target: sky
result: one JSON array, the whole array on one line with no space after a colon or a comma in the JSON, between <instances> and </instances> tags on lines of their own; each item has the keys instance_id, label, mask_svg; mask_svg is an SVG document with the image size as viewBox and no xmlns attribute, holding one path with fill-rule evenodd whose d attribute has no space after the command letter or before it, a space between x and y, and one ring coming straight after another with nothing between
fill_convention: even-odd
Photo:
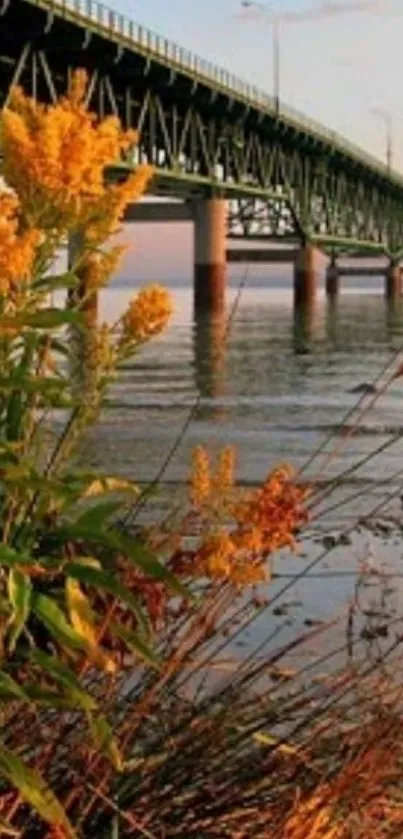
<instances>
[{"instance_id":1,"label":"sky","mask_svg":"<svg viewBox=\"0 0 403 839\"><path fill-rule=\"evenodd\" d=\"M385 121L371 111L380 108L390 113L392 119L393 159L395 168L403 171L403 112L402 105L403 51L401 47L403 31L403 0L278 0L270 6L284 19L280 24L280 51L281 55L280 96L284 103L323 123L384 160L386 150ZM270 18L242 12L239 0L107 0L108 5L204 57L219 64L270 93L272 89L272 44ZM124 274L134 266L136 275L146 272L161 278L189 272L191 259L191 231L189 226L172 225L158 229L167 247L163 266L152 246L153 233L147 225L130 226L129 238L136 241L137 258L125 260ZM323 7L322 15L316 14L319 6Z\"/></svg>"}]
</instances>

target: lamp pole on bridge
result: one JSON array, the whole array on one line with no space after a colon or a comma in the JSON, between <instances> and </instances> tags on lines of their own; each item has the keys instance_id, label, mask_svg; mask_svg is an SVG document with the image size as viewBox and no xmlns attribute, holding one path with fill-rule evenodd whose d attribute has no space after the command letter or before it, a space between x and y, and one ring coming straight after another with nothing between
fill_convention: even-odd
<instances>
[{"instance_id":1,"label":"lamp pole on bridge","mask_svg":"<svg viewBox=\"0 0 403 839\"><path fill-rule=\"evenodd\" d=\"M380 117L384 121L386 129L386 162L389 173L392 169L393 147L393 118L390 112L380 108L372 108L371 111L372 115Z\"/></svg>"},{"instance_id":2,"label":"lamp pole on bridge","mask_svg":"<svg viewBox=\"0 0 403 839\"><path fill-rule=\"evenodd\" d=\"M273 81L273 91L276 111L278 115L280 102L280 24L296 24L343 16L350 13L364 13L376 10L378 0L365 0L353 1L339 4L323 0L306 9L282 10L276 10L271 4L257 0L240 0L242 7L247 10L255 11L266 17L272 28ZM388 122L388 166L390 166L391 150L391 130ZM383 111L378 110L377 114L390 121L390 116Z\"/></svg>"},{"instance_id":3,"label":"lamp pole on bridge","mask_svg":"<svg viewBox=\"0 0 403 839\"><path fill-rule=\"evenodd\" d=\"M257 0L242 0L241 4L244 9L254 9L269 17L272 29L273 70L273 93L275 105L275 111L278 115L280 103L280 15L273 12L270 7L263 3L257 2Z\"/></svg>"}]
</instances>

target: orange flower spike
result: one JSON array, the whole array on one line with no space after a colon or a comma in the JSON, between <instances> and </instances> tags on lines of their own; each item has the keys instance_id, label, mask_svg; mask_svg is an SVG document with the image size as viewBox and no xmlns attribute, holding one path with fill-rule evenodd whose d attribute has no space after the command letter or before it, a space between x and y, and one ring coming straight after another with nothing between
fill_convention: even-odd
<instances>
[{"instance_id":1,"label":"orange flower spike","mask_svg":"<svg viewBox=\"0 0 403 839\"><path fill-rule=\"evenodd\" d=\"M122 255L126 251L126 246L116 246L108 251L102 252L93 252L85 256L82 266L85 274L85 282L87 290L96 290L104 286L116 270ZM80 264L77 269L80 275L81 268Z\"/></svg>"},{"instance_id":2,"label":"orange flower spike","mask_svg":"<svg viewBox=\"0 0 403 839\"><path fill-rule=\"evenodd\" d=\"M99 220L100 230L95 243L100 244L114 231L129 201L137 198L143 193L151 175L151 168L140 166L127 183L117 186L106 186L104 176L105 168L117 162L136 140L136 133L122 131L118 118L110 117L100 122L87 109L86 99L87 81L85 73L78 71L73 76L68 96L55 105L44 107L32 101L19 89L14 90L9 107L2 112L1 140L4 157L4 175L7 183L19 194L24 217L39 226L67 230L86 228Z\"/></svg>"},{"instance_id":3,"label":"orange flower spike","mask_svg":"<svg viewBox=\"0 0 403 839\"><path fill-rule=\"evenodd\" d=\"M235 550L231 537L226 531L222 530L212 536L207 538L197 553L196 562L196 568L199 572L209 578L219 580L230 579L232 570L231 560L234 554Z\"/></svg>"},{"instance_id":4,"label":"orange flower spike","mask_svg":"<svg viewBox=\"0 0 403 839\"><path fill-rule=\"evenodd\" d=\"M307 513L304 507L304 502L308 494L306 488L300 487L290 481L289 475L292 474L288 469L280 468L271 473L262 488L248 497L235 511L235 517L238 523L248 528L252 526L262 533L262 550L268 553L288 545L294 546L294 532L307 521Z\"/></svg>"},{"instance_id":5,"label":"orange flower spike","mask_svg":"<svg viewBox=\"0 0 403 839\"><path fill-rule=\"evenodd\" d=\"M128 309L123 317L123 339L125 343L141 343L162 332L166 325L172 313L172 304L170 295L162 286L152 285L141 290L135 298L131 302Z\"/></svg>"},{"instance_id":6,"label":"orange flower spike","mask_svg":"<svg viewBox=\"0 0 403 839\"><path fill-rule=\"evenodd\" d=\"M215 480L215 485L216 491L224 496L233 488L235 479L236 451L234 447L225 447L220 453L219 458L219 462Z\"/></svg>"},{"instance_id":7,"label":"orange flower spike","mask_svg":"<svg viewBox=\"0 0 403 839\"><path fill-rule=\"evenodd\" d=\"M148 166L141 166L120 185L106 187L102 201L97 203L89 202L87 208L82 211L86 214L85 233L86 241L94 246L104 241L117 231L124 215L125 210L128 205L137 201L144 193L153 175L153 169Z\"/></svg>"},{"instance_id":8,"label":"orange flower spike","mask_svg":"<svg viewBox=\"0 0 403 839\"><path fill-rule=\"evenodd\" d=\"M232 534L233 541L238 551L250 554L260 554L263 546L263 540L261 532L258 528L252 527L248 529L239 530Z\"/></svg>"},{"instance_id":9,"label":"orange flower spike","mask_svg":"<svg viewBox=\"0 0 403 839\"><path fill-rule=\"evenodd\" d=\"M32 272L36 251L41 239L41 232L34 229L29 229L23 232L19 232L19 207L18 200L7 192L0 193L0 295L7 296L13 291L28 280Z\"/></svg>"},{"instance_id":10,"label":"orange flower spike","mask_svg":"<svg viewBox=\"0 0 403 839\"><path fill-rule=\"evenodd\" d=\"M192 468L190 495L191 503L195 508L199 508L206 504L209 500L211 495L212 484L209 457L205 447L199 446L194 449L192 460L193 461Z\"/></svg>"},{"instance_id":11,"label":"orange flower spike","mask_svg":"<svg viewBox=\"0 0 403 839\"><path fill-rule=\"evenodd\" d=\"M77 108L83 105L85 100L88 83L88 79L87 72L82 68L78 68L73 74L70 80L67 100L72 106Z\"/></svg>"}]
</instances>

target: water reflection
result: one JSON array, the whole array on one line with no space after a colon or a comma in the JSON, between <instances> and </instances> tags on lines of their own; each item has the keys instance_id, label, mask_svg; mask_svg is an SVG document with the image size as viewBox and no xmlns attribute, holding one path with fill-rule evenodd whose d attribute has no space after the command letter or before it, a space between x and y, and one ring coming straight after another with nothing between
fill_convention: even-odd
<instances>
[{"instance_id":1,"label":"water reflection","mask_svg":"<svg viewBox=\"0 0 403 839\"><path fill-rule=\"evenodd\" d=\"M191 289L174 289L177 317L161 339L150 343L122 372L111 391L109 405L93 438L90 452L91 466L101 462L105 471L122 472L140 480L148 480L157 472L175 438L180 434L196 401L200 399L200 405L167 472L167 481L181 481L188 472L191 450L199 441L209 445L234 444L239 452L239 479L257 483L279 459L291 460L297 467L308 459L313 450L337 427L354 403L352 392L358 384L373 381L403 341L403 307L400 301L386 305L383 297L368 294L341 294L337 300L327 302L319 297L314 306L293 309L292 295L263 287L245 289L228 336L224 317L200 317L193 323ZM334 464L338 471L380 443L384 430L401 426L401 384L396 383L365 419L364 426L343 453L347 463ZM112 290L105 295L103 306L106 318L116 319L119 306L126 308L126 297ZM375 466L378 471L388 473L393 467L396 454L385 453ZM375 467L371 463L371 477L375 477Z\"/></svg>"},{"instance_id":2,"label":"water reflection","mask_svg":"<svg viewBox=\"0 0 403 839\"><path fill-rule=\"evenodd\" d=\"M403 323L403 302L402 298L390 298L385 301L385 319L386 329L389 339L392 340L395 338L401 338L402 327Z\"/></svg>"},{"instance_id":3,"label":"water reflection","mask_svg":"<svg viewBox=\"0 0 403 839\"><path fill-rule=\"evenodd\" d=\"M294 306L293 329L293 344L295 355L301 355L310 354L312 342L314 340L315 324L317 313L317 307L314 300L309 300L304 303Z\"/></svg>"},{"instance_id":4,"label":"water reflection","mask_svg":"<svg viewBox=\"0 0 403 839\"><path fill-rule=\"evenodd\" d=\"M224 396L226 391L227 324L224 312L210 315L206 313L195 316L193 328L194 359L195 382L198 393L202 398L213 402L212 406L203 406L199 412L206 418L224 419L225 413L220 405L220 398Z\"/></svg>"}]
</instances>

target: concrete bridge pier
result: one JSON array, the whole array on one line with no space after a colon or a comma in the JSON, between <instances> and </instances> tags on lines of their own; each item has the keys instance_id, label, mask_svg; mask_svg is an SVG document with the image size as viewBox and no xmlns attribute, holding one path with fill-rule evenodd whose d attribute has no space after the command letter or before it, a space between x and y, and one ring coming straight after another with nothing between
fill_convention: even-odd
<instances>
[{"instance_id":1,"label":"concrete bridge pier","mask_svg":"<svg viewBox=\"0 0 403 839\"><path fill-rule=\"evenodd\" d=\"M400 297L402 293L402 271L399 263L391 261L386 271L385 278L385 295L388 300L394 300Z\"/></svg>"},{"instance_id":2,"label":"concrete bridge pier","mask_svg":"<svg viewBox=\"0 0 403 839\"><path fill-rule=\"evenodd\" d=\"M317 280L316 249L311 243L304 243L301 247L296 256L294 267L294 299L295 305L304 305L313 301L316 295L317 285Z\"/></svg>"},{"instance_id":3,"label":"concrete bridge pier","mask_svg":"<svg viewBox=\"0 0 403 839\"><path fill-rule=\"evenodd\" d=\"M194 298L195 312L200 313L204 312L219 313L224 309L227 266L226 262L227 200L220 198L212 198L197 200L194 205Z\"/></svg>"},{"instance_id":4,"label":"concrete bridge pier","mask_svg":"<svg viewBox=\"0 0 403 839\"><path fill-rule=\"evenodd\" d=\"M331 259L327 268L326 275L326 293L329 298L334 298L338 295L339 289L339 271L335 255L332 255Z\"/></svg>"}]
</instances>

